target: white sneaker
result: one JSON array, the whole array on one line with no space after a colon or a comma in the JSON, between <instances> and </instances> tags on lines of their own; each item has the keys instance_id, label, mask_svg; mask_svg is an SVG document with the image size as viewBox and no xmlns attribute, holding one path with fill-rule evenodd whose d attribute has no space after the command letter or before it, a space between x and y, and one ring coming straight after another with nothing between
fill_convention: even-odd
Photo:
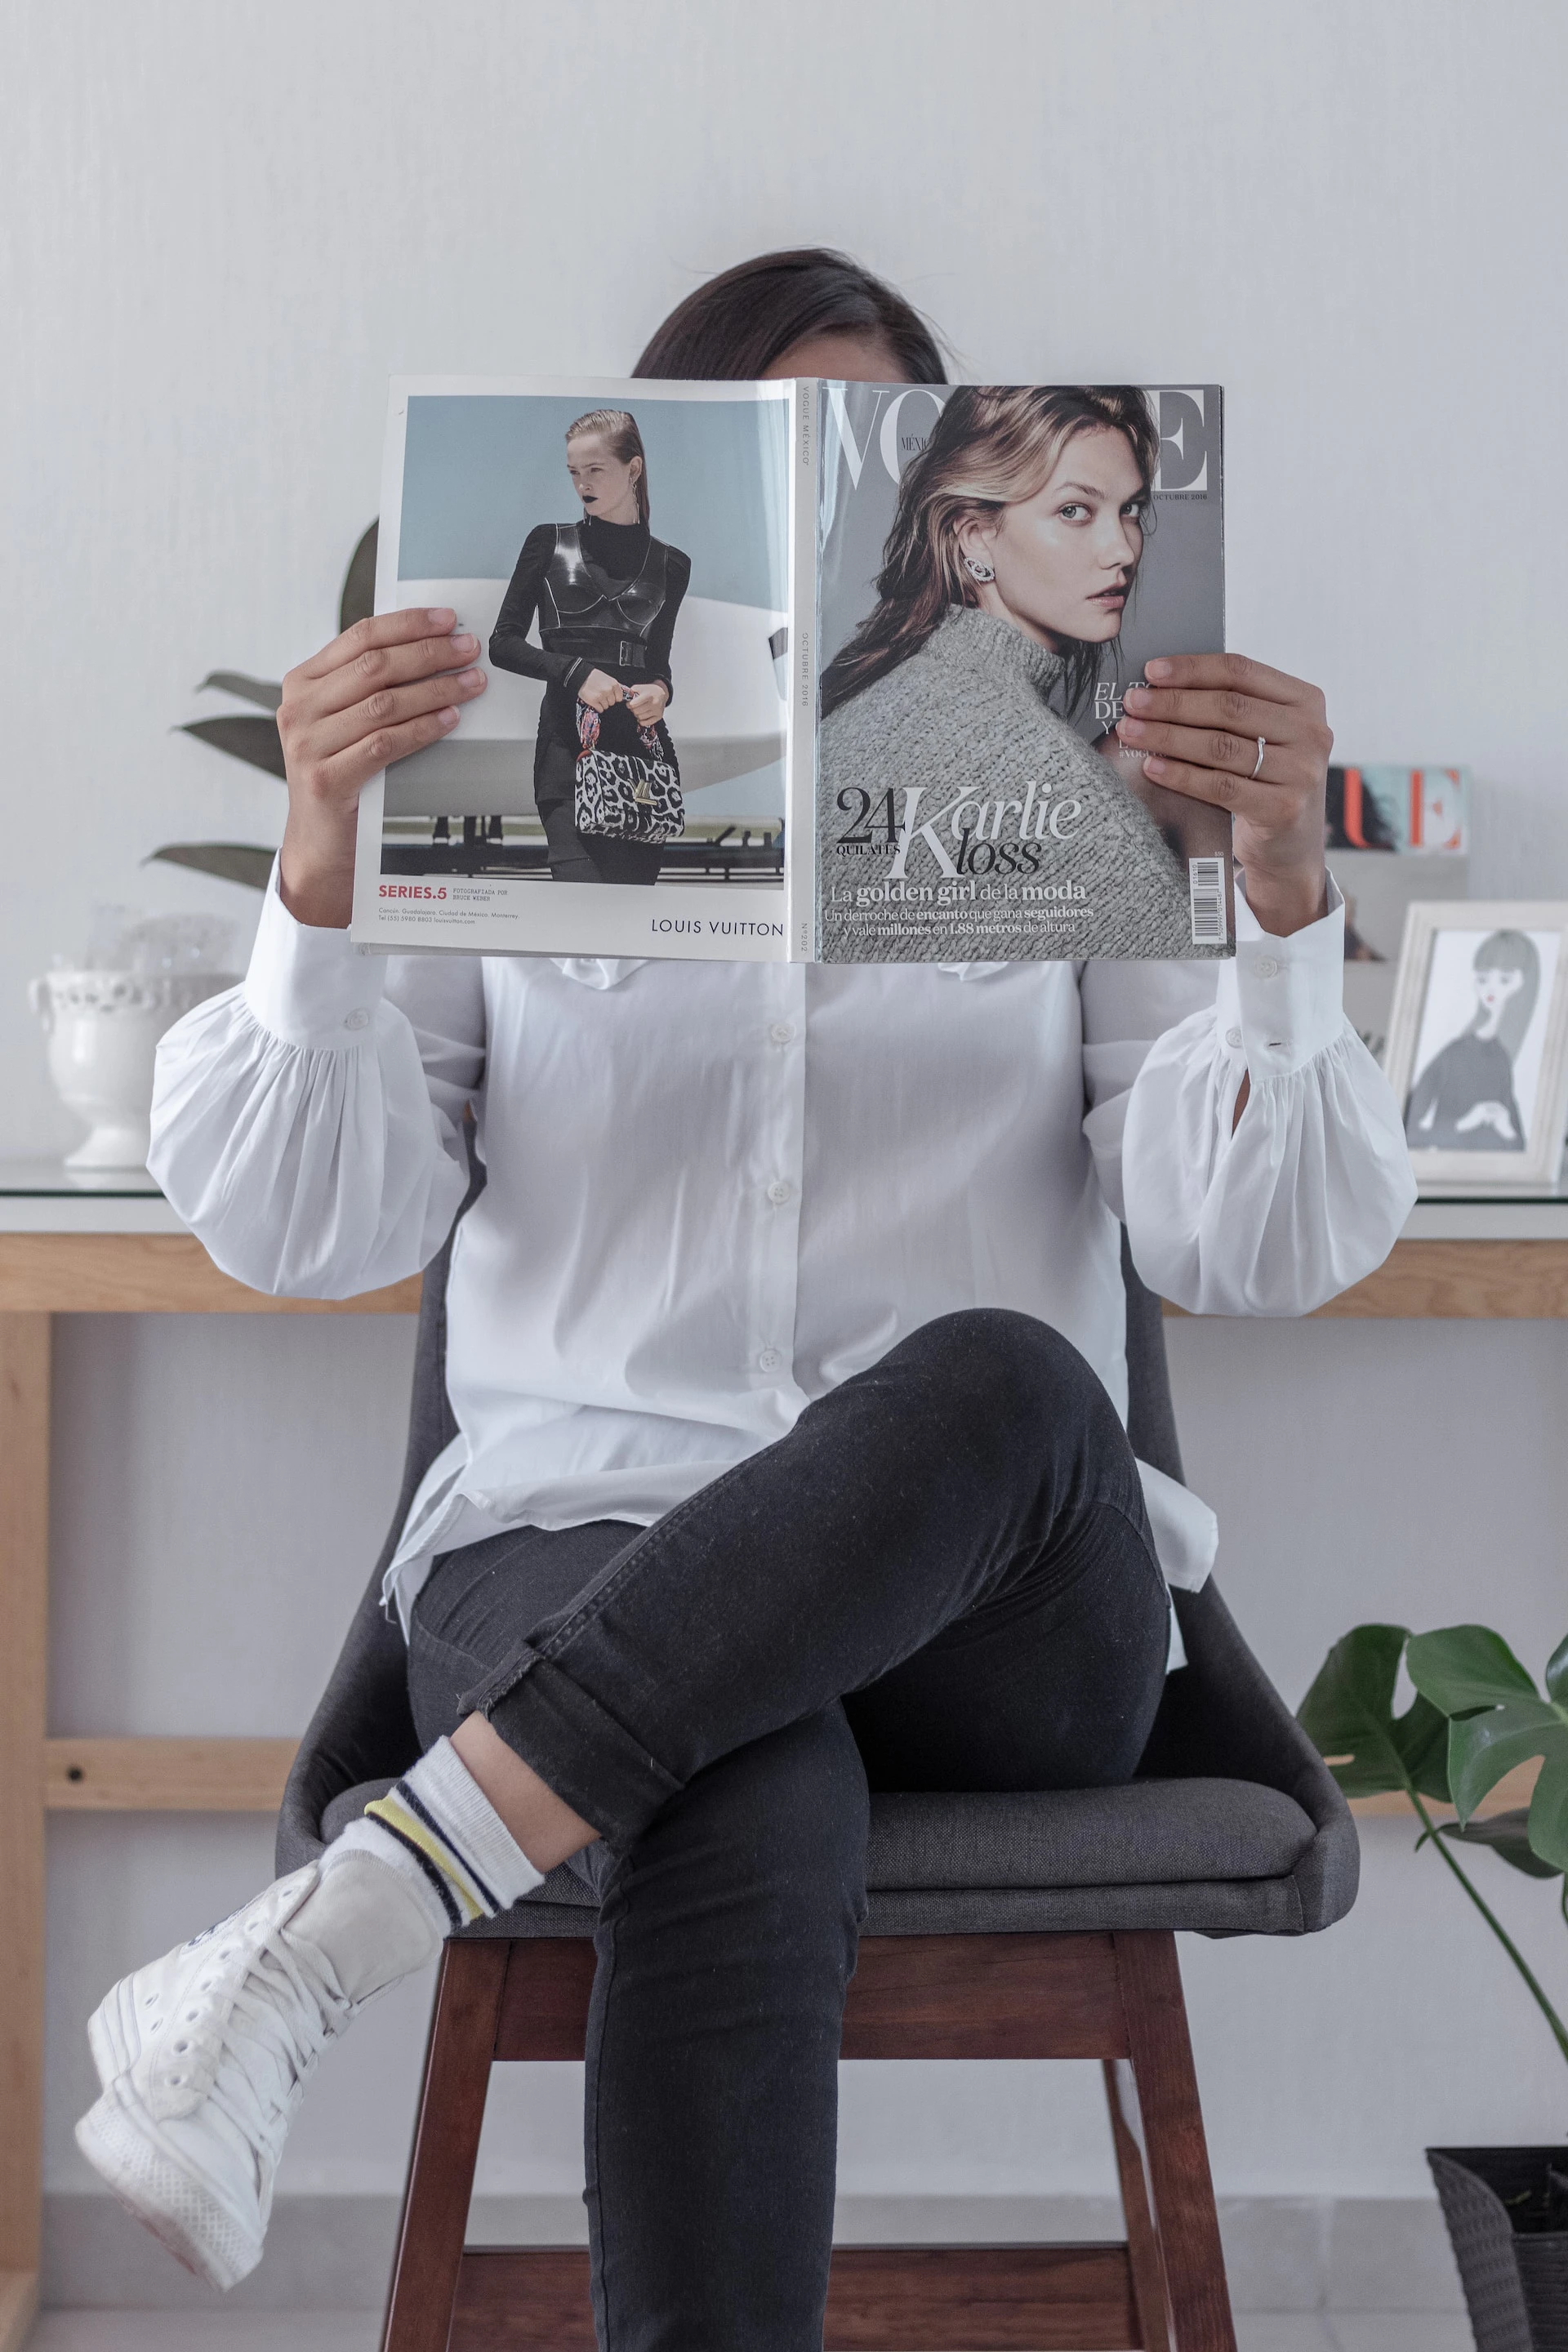
<instances>
[{"instance_id":1,"label":"white sneaker","mask_svg":"<svg viewBox=\"0 0 1568 2352\"><path fill-rule=\"evenodd\" d=\"M270 1886L240 1912L117 1984L92 2016L88 2033L104 2093L76 2127L77 2145L116 2195L187 2268L222 2289L234 2285L259 2262L281 2147L321 2049L342 2032L364 1999L430 1956L440 1940L393 1872L361 1856L324 1872L316 1862Z\"/></svg>"}]
</instances>

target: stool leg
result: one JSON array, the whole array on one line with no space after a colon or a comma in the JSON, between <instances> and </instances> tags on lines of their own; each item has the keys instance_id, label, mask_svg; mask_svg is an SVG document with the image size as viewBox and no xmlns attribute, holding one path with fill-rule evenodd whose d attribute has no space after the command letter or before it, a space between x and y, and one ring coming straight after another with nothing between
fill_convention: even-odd
<instances>
[{"instance_id":1,"label":"stool leg","mask_svg":"<svg viewBox=\"0 0 1568 2352\"><path fill-rule=\"evenodd\" d=\"M1114 1938L1131 2073L1136 2090L1154 2229L1166 2275L1173 2352L1237 2352L1211 2178L1173 1935L1161 1932L1118 1933Z\"/></svg>"},{"instance_id":2,"label":"stool leg","mask_svg":"<svg viewBox=\"0 0 1568 2352\"><path fill-rule=\"evenodd\" d=\"M507 1939L448 1940L444 1948L381 2352L447 2352L465 2241L469 2200L510 1948Z\"/></svg>"},{"instance_id":3,"label":"stool leg","mask_svg":"<svg viewBox=\"0 0 1568 2352\"><path fill-rule=\"evenodd\" d=\"M1129 2062L1105 2059L1102 2065L1127 2234L1128 2252L1143 2352L1171 2352L1165 2273L1150 2204L1137 2096Z\"/></svg>"}]
</instances>

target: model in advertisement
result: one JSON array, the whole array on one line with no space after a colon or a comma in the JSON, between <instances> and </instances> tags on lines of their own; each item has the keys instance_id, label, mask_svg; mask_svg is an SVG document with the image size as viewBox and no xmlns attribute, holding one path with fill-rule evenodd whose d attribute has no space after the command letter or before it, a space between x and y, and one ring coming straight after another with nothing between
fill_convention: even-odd
<instances>
[{"instance_id":1,"label":"model in advertisement","mask_svg":"<svg viewBox=\"0 0 1568 2352\"><path fill-rule=\"evenodd\" d=\"M566 432L566 467L584 511L576 524L541 524L528 534L489 644L492 665L545 683L536 740L533 790L553 881L652 886L659 879L662 843L681 831L679 765L663 715L672 697L671 647L676 621L691 576L688 555L651 535L647 464L637 420L628 411L600 408L577 418ZM537 614L541 644L528 637Z\"/></svg>"},{"instance_id":2,"label":"model in advertisement","mask_svg":"<svg viewBox=\"0 0 1568 2352\"><path fill-rule=\"evenodd\" d=\"M821 782L826 824L895 787L924 787L923 805L943 809L978 778L993 801L1058 794L1059 831L1045 838L1047 878L1081 885L1095 913L1094 951L1106 954L1192 955L1187 877L1157 827L1108 759L1095 756L1051 702L1071 714L1092 694L1106 649L1117 641L1142 559L1160 443L1140 389L969 387L956 390L902 479L874 609L824 674Z\"/></svg>"}]
</instances>

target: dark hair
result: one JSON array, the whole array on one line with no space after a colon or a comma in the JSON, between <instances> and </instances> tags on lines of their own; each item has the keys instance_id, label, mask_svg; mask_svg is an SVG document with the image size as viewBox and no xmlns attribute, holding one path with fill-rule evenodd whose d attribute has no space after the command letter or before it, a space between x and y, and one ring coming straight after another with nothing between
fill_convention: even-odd
<instances>
[{"instance_id":1,"label":"dark hair","mask_svg":"<svg viewBox=\"0 0 1568 2352\"><path fill-rule=\"evenodd\" d=\"M617 462L628 465L635 460L640 460L642 468L635 484L639 520L648 523L651 512L646 453L637 421L629 411L604 408L584 413L566 428L565 438L567 445L580 436L596 435L604 441Z\"/></svg>"},{"instance_id":2,"label":"dark hair","mask_svg":"<svg viewBox=\"0 0 1568 2352\"><path fill-rule=\"evenodd\" d=\"M1523 984L1503 1009L1496 1034L1512 1061L1517 1056L1530 1026L1539 990L1541 968L1539 953L1527 932L1505 929L1489 934L1481 941L1472 959L1472 971L1478 974L1486 969L1520 971ZM1482 1026L1488 1015L1479 1005L1464 1034L1473 1034Z\"/></svg>"},{"instance_id":3,"label":"dark hair","mask_svg":"<svg viewBox=\"0 0 1568 2352\"><path fill-rule=\"evenodd\" d=\"M925 446L901 476L896 515L886 543L875 608L824 672L821 700L824 716L907 660L929 640L950 610L979 602L959 550L959 531L971 519L1026 499L1045 487L1067 445L1084 431L1112 428L1125 436L1148 499L1158 459L1159 439L1143 394L1132 387L965 387L952 394ZM1073 642L1068 652L1060 693L1069 719L1095 683L1103 650L1100 645Z\"/></svg>"},{"instance_id":4,"label":"dark hair","mask_svg":"<svg viewBox=\"0 0 1568 2352\"><path fill-rule=\"evenodd\" d=\"M809 335L839 332L882 336L897 359L896 381L937 384L945 381L942 358L931 330L902 296L847 256L827 248L803 248L759 256L716 276L687 296L655 331L633 370L634 378L741 381L759 377L797 342Z\"/></svg>"}]
</instances>

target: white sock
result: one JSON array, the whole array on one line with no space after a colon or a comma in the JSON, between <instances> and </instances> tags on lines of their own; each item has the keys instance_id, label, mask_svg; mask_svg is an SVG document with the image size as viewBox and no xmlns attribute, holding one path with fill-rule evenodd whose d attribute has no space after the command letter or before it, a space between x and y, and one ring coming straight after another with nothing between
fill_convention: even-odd
<instances>
[{"instance_id":1,"label":"white sock","mask_svg":"<svg viewBox=\"0 0 1568 2352\"><path fill-rule=\"evenodd\" d=\"M441 1934L502 1911L542 1882L542 1874L528 1860L447 1739L442 1738L328 1849L322 1866L330 1871L338 1856L358 1852L369 1854L396 1869L410 1885L419 1885L432 1923L439 1913Z\"/></svg>"},{"instance_id":2,"label":"white sock","mask_svg":"<svg viewBox=\"0 0 1568 2352\"><path fill-rule=\"evenodd\" d=\"M433 1959L448 1932L447 1916L421 1872L388 1864L383 1853L358 1843L350 1845L347 1833L329 1849L315 1886L282 1931L283 1941L309 1945L327 1959L344 1994L357 2003Z\"/></svg>"}]
</instances>

